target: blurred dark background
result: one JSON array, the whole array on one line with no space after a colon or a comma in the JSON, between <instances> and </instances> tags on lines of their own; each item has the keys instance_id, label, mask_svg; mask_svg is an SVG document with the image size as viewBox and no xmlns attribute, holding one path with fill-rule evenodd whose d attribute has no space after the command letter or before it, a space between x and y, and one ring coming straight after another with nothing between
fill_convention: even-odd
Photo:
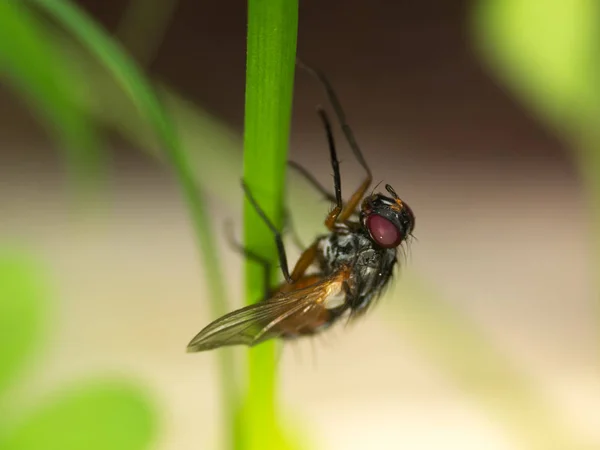
<instances>
[{"instance_id":1,"label":"blurred dark background","mask_svg":"<svg viewBox=\"0 0 600 450\"><path fill-rule=\"evenodd\" d=\"M306 0L301 2L298 53L304 60L326 72L333 81L359 137L363 129L386 136L394 147L383 149L391 159L409 147L412 159L446 168L475 165L485 167L550 164L558 168L565 176L574 177L568 153L552 133L529 114L489 76L472 48L468 25L471 2L455 1L396 2L378 1L367 3L359 0L331 1ZM167 83L241 131L243 125L244 95L246 11L244 2L203 2L180 0L177 5L163 40L147 68L153 76ZM77 2L112 32L118 28L127 4L114 1L84 0ZM297 95L295 112L301 119L309 121L315 104L323 100L310 79L298 74L297 90L301 93L311 92L311 96ZM20 111L13 125L6 127L6 132L30 134L29 128L19 127L26 113ZM4 92L3 112L14 117L15 111ZM310 120L312 126L318 126L317 120ZM295 120L293 130L301 128ZM303 148L296 151L308 152L312 149Z\"/></svg>"}]
</instances>

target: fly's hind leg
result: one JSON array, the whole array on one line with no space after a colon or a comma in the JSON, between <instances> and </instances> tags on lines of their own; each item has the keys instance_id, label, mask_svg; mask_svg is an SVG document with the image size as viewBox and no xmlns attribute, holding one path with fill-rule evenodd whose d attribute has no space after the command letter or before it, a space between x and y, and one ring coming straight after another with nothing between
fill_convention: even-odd
<instances>
[{"instance_id":1,"label":"fly's hind leg","mask_svg":"<svg viewBox=\"0 0 600 450\"><path fill-rule=\"evenodd\" d=\"M339 181L339 169L329 123L325 114L320 112L321 117L324 122L329 139L331 160L332 166L334 170L334 180L336 191L336 205L326 220L326 225L331 230L336 222L343 222L349 219L356 210L357 207L372 183L372 173L366 161L350 127L346 120L345 114L334 90L326 76L321 72L308 66L298 59L296 62L299 67L305 70L317 79L323 87L330 103L334 111L343 132L350 146L355 157L366 173L365 179L351 197L346 205L342 205L340 200L337 195L338 188L341 193L341 184Z\"/></svg>"}]
</instances>

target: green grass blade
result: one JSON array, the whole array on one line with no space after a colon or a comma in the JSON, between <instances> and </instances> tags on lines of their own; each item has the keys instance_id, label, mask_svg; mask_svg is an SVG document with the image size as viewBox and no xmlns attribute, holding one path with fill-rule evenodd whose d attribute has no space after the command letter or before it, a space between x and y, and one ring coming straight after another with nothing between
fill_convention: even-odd
<instances>
[{"instance_id":1,"label":"green grass blade","mask_svg":"<svg viewBox=\"0 0 600 450\"><path fill-rule=\"evenodd\" d=\"M293 92L298 19L298 2L294 0L248 0L248 37L244 145L244 179L268 217L280 228L282 224L286 166ZM249 351L249 389L242 417L246 438L241 448L262 450L282 448L276 414L276 380L275 343L265 343ZM247 247L273 261L273 267L278 267L273 236L248 202L244 202L244 239ZM248 261L245 268L246 282L246 300L250 305L263 297L263 269L255 263Z\"/></svg>"},{"instance_id":2,"label":"green grass blade","mask_svg":"<svg viewBox=\"0 0 600 450\"><path fill-rule=\"evenodd\" d=\"M47 37L42 25L37 21L30 11L18 2L0 1L0 76L25 99L26 103L42 118L42 123L46 124L50 133L57 142L64 154L70 179L78 187L83 187L83 193L87 192L87 188L95 187L102 169L102 153L99 147L99 137L95 132L93 125L76 103L70 88L79 82L73 71L66 70L60 54L56 47Z\"/></svg>"},{"instance_id":3,"label":"green grass blade","mask_svg":"<svg viewBox=\"0 0 600 450\"><path fill-rule=\"evenodd\" d=\"M93 54L100 60L131 98L141 114L150 124L174 169L189 208L205 275L205 279L212 302L213 315L220 315L226 311L225 290L219 263L219 257L211 229L209 217L202 203L201 196L195 181L191 163L180 141L174 125L159 101L150 85L132 60L128 57L117 43L113 40L91 19L70 2L59 0L29 0L46 11L75 36ZM223 400L227 423L233 424L235 393L233 362L230 352L221 352L221 378ZM185 342L181 344L183 352Z\"/></svg>"},{"instance_id":4,"label":"green grass blade","mask_svg":"<svg viewBox=\"0 0 600 450\"><path fill-rule=\"evenodd\" d=\"M157 432L156 413L144 390L131 383L120 380L96 380L71 385L49 396L21 419L1 438L0 447L4 450L31 450L35 449L58 450L147 450L155 447L154 442Z\"/></svg>"}]
</instances>

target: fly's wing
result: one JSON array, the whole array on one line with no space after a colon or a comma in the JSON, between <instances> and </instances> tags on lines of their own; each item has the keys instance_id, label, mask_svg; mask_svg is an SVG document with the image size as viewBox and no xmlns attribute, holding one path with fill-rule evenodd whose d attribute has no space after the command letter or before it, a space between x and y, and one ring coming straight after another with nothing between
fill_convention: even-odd
<instances>
[{"instance_id":1,"label":"fly's wing","mask_svg":"<svg viewBox=\"0 0 600 450\"><path fill-rule=\"evenodd\" d=\"M347 276L345 271L341 271L308 287L286 293L280 293L270 300L256 303L232 312L216 320L207 326L189 343L187 348L188 352L197 352L209 350L224 346L239 345L252 346L273 338L280 337L285 331L280 325L285 321L289 323L293 322L295 327L301 328L305 325L310 327L310 320L314 318L319 309L323 309L325 301L329 296L340 291L343 282Z\"/></svg>"}]
</instances>

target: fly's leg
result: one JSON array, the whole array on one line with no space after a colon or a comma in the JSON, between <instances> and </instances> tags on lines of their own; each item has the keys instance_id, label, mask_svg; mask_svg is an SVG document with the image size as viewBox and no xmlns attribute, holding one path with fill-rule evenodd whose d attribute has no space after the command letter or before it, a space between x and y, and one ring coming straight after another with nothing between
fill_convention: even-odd
<instances>
[{"instance_id":1,"label":"fly's leg","mask_svg":"<svg viewBox=\"0 0 600 450\"><path fill-rule=\"evenodd\" d=\"M372 176L370 172L359 187L354 193L351 197L347 204L342 209L337 217L337 221L344 222L350 218L355 211L364 196L366 192L369 188L372 182Z\"/></svg>"},{"instance_id":2,"label":"fly's leg","mask_svg":"<svg viewBox=\"0 0 600 450\"><path fill-rule=\"evenodd\" d=\"M317 111L323 123L326 133L328 142L328 146L330 154L330 160L333 171L335 199L335 203L334 207L325 220L325 225L329 230L333 230L335 222L336 222L339 215L343 209L343 203L341 191L341 177L339 167L339 161L337 157L336 149L330 122L325 110L318 106Z\"/></svg>"},{"instance_id":3,"label":"fly's leg","mask_svg":"<svg viewBox=\"0 0 600 450\"><path fill-rule=\"evenodd\" d=\"M229 221L225 223L228 241L231 246L239 253L250 259L263 265L266 259L259 255L243 247L242 244L235 240L233 236L231 224ZM283 233L289 233L295 246L302 251L305 247L294 227L291 218L291 213L287 208L284 212L284 228Z\"/></svg>"},{"instance_id":4,"label":"fly's leg","mask_svg":"<svg viewBox=\"0 0 600 450\"><path fill-rule=\"evenodd\" d=\"M337 189L342 187L338 183L336 187L336 205L326 220L326 224L330 230L336 222L343 222L349 219L356 209L372 182L372 174L369 168L351 129L346 120L345 114L334 90L326 76L319 71L309 67L298 59L296 60L297 65L307 71L319 81L325 90L329 101L334 111L339 123L356 159L366 172L366 176L364 180L351 197L347 204L342 206L341 202L338 202L337 195ZM335 149L331 149L332 139L330 139L330 150L332 166L334 170L334 182L336 176L337 158L335 154ZM339 179L339 168L337 168L337 175Z\"/></svg>"},{"instance_id":5,"label":"fly's leg","mask_svg":"<svg viewBox=\"0 0 600 450\"><path fill-rule=\"evenodd\" d=\"M332 194L321 184L317 180L306 168L299 164L294 161L288 161L289 166L298 172L301 176L305 178L307 182L313 186L322 196L330 202L334 204L336 200L334 195Z\"/></svg>"},{"instance_id":6,"label":"fly's leg","mask_svg":"<svg viewBox=\"0 0 600 450\"><path fill-rule=\"evenodd\" d=\"M327 200L331 203L335 203L336 199L334 195L329 192L306 168L298 163L292 160L288 161L289 166L295 170L316 190ZM355 210L352 214L358 215L359 211Z\"/></svg>"},{"instance_id":7,"label":"fly's leg","mask_svg":"<svg viewBox=\"0 0 600 450\"><path fill-rule=\"evenodd\" d=\"M242 182L242 186L247 197L254 209L274 235L276 245L281 269L285 279L290 285L299 280L314 261L316 257L317 248L315 243L303 252L298 261L291 274L288 268L286 252L281 235L273 223L269 219L256 201L246 184Z\"/></svg>"},{"instance_id":8,"label":"fly's leg","mask_svg":"<svg viewBox=\"0 0 600 450\"><path fill-rule=\"evenodd\" d=\"M246 196L249 201L259 216L271 231L274 237L277 249L281 270L285 279L289 283L294 283L289 272L286 253L281 234L267 216L255 199L245 182L241 182Z\"/></svg>"},{"instance_id":9,"label":"fly's leg","mask_svg":"<svg viewBox=\"0 0 600 450\"><path fill-rule=\"evenodd\" d=\"M270 298L272 293L270 276L271 274L271 262L265 258L246 248L233 237L232 227L230 222L226 222L226 237L231 247L246 258L259 264L263 267L264 278L263 281L263 300L266 300Z\"/></svg>"}]
</instances>

